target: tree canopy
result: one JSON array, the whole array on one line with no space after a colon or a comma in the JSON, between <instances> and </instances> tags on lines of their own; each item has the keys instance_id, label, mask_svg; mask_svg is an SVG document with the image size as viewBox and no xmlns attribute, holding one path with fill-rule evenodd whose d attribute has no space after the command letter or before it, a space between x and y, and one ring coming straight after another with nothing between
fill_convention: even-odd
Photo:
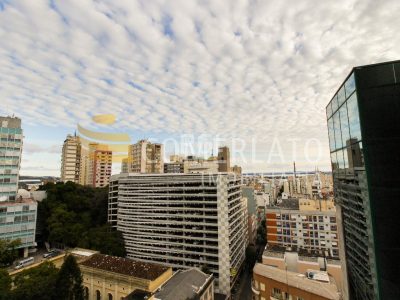
<instances>
[{"instance_id":1,"label":"tree canopy","mask_svg":"<svg viewBox=\"0 0 400 300\"><path fill-rule=\"evenodd\" d=\"M20 239L12 240L12 241L0 239L0 267L11 265L16 258L18 257L18 253L17 248L21 243Z\"/></svg>"},{"instance_id":2,"label":"tree canopy","mask_svg":"<svg viewBox=\"0 0 400 300\"><path fill-rule=\"evenodd\" d=\"M9 299L14 300L34 300L38 299L45 300L52 300L57 298L55 294L55 284L57 279L58 269L50 262L45 262L36 267L25 270L18 274L14 279L14 288L10 294Z\"/></svg>"},{"instance_id":3,"label":"tree canopy","mask_svg":"<svg viewBox=\"0 0 400 300\"><path fill-rule=\"evenodd\" d=\"M97 250L104 254L120 256L125 256L125 251L122 234L112 229L107 223L108 195L108 188L95 188L68 182L67 183L47 184L40 188L47 191L47 198L40 203L38 209L38 225L42 230L42 236L43 240L52 243L60 244L71 247L79 247Z\"/></svg>"},{"instance_id":4,"label":"tree canopy","mask_svg":"<svg viewBox=\"0 0 400 300\"><path fill-rule=\"evenodd\" d=\"M84 298L83 282L82 275L80 271L79 267L75 259L72 255L68 255L61 268L58 274L56 283L56 287L58 299L63 300L83 300Z\"/></svg>"}]
</instances>

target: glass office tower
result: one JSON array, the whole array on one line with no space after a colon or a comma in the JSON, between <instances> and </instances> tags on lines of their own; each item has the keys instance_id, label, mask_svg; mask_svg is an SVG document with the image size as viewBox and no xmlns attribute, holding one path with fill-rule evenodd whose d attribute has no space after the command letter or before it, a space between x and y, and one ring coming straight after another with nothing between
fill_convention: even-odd
<instances>
[{"instance_id":1,"label":"glass office tower","mask_svg":"<svg viewBox=\"0 0 400 300\"><path fill-rule=\"evenodd\" d=\"M346 260L349 299L400 299L400 177L398 171L400 164L400 61L396 61L366 66L355 67L343 83L326 108L334 186L335 199L341 215L343 228L344 253L340 253Z\"/></svg>"}]
</instances>

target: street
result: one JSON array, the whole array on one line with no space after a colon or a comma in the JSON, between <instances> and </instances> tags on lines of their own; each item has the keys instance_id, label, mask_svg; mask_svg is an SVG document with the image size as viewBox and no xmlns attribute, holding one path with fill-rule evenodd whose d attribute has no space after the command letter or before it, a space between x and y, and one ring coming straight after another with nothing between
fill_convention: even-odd
<instances>
[{"instance_id":1,"label":"street","mask_svg":"<svg viewBox=\"0 0 400 300\"><path fill-rule=\"evenodd\" d=\"M251 273L248 272L247 268L245 268L240 275L240 278L237 285L236 285L232 291L232 299L235 300L251 300L252 298L251 283Z\"/></svg>"}]
</instances>

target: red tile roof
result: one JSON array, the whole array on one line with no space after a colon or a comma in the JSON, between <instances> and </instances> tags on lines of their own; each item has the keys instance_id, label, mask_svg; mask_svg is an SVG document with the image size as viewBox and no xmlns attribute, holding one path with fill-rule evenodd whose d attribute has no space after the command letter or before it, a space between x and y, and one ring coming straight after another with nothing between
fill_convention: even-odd
<instances>
[{"instance_id":1,"label":"red tile roof","mask_svg":"<svg viewBox=\"0 0 400 300\"><path fill-rule=\"evenodd\" d=\"M120 274L148 280L155 280L156 279L169 269L169 268L161 265L133 260L131 259L119 257L100 254L94 254L88 259L79 264L91 268L99 269Z\"/></svg>"}]
</instances>

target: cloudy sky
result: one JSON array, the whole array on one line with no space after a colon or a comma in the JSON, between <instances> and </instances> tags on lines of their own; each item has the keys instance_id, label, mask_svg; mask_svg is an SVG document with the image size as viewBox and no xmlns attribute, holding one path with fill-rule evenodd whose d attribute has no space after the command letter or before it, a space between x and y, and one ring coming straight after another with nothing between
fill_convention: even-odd
<instances>
[{"instance_id":1,"label":"cloudy sky","mask_svg":"<svg viewBox=\"0 0 400 300\"><path fill-rule=\"evenodd\" d=\"M175 140L181 145L182 137L190 136L197 145L202 138L219 141L230 146L234 161L242 165L245 171L273 171L291 168L292 161L296 160L299 169L330 169L325 112L326 105L353 66L399 59L400 39L400 4L399 0L325 1L214 0L194 1L121 0L105 1L72 0L54 1L0 1L0 115L17 115L22 118L25 138L22 166L22 175L59 175L61 147L67 133L73 133L78 124L100 131L127 132L133 140L148 138L159 142ZM117 122L109 127L91 124L92 115L111 113L117 117ZM181 151L167 147L167 154Z\"/></svg>"}]
</instances>

